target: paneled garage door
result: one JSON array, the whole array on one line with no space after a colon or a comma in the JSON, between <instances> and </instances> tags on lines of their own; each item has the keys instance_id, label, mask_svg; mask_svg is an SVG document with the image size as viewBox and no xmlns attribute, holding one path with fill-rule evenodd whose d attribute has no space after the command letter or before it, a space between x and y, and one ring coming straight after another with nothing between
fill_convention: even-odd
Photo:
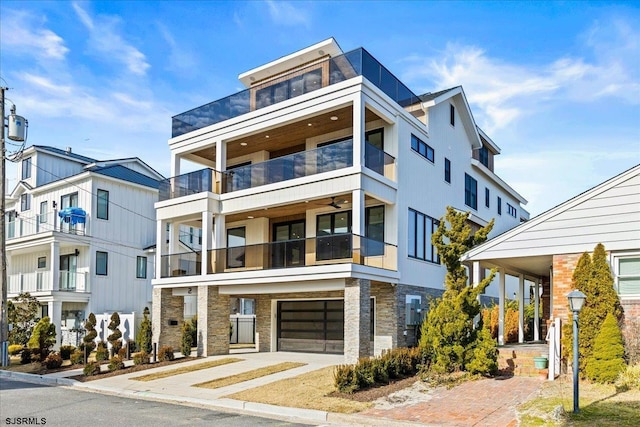
<instances>
[{"instance_id":1,"label":"paneled garage door","mask_svg":"<svg viewBox=\"0 0 640 427\"><path fill-rule=\"evenodd\" d=\"M344 350L344 300L312 300L310 301L279 301L277 313L278 319L278 351L284 351L331 353L342 354Z\"/></svg>"}]
</instances>

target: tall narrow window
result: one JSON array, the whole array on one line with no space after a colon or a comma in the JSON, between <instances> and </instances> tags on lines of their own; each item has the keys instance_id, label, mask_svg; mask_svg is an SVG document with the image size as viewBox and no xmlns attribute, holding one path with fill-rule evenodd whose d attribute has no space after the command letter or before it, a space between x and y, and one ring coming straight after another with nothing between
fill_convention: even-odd
<instances>
[{"instance_id":1,"label":"tall narrow window","mask_svg":"<svg viewBox=\"0 0 640 427\"><path fill-rule=\"evenodd\" d=\"M106 276L108 272L108 252L96 251L96 267L95 271L96 275Z\"/></svg>"},{"instance_id":2,"label":"tall narrow window","mask_svg":"<svg viewBox=\"0 0 640 427\"><path fill-rule=\"evenodd\" d=\"M489 153L488 149L484 146L482 147L481 147L478 154L480 163L482 163L485 167L489 168Z\"/></svg>"},{"instance_id":3,"label":"tall narrow window","mask_svg":"<svg viewBox=\"0 0 640 427\"><path fill-rule=\"evenodd\" d=\"M22 178L23 180L28 179L31 177L31 173L32 165L31 157L27 158L22 160Z\"/></svg>"},{"instance_id":4,"label":"tall narrow window","mask_svg":"<svg viewBox=\"0 0 640 427\"><path fill-rule=\"evenodd\" d=\"M450 104L450 122L451 126L455 126L455 108L453 104Z\"/></svg>"},{"instance_id":5,"label":"tall narrow window","mask_svg":"<svg viewBox=\"0 0 640 427\"><path fill-rule=\"evenodd\" d=\"M21 197L21 211L25 211L30 210L31 195L29 194L22 194Z\"/></svg>"},{"instance_id":6,"label":"tall narrow window","mask_svg":"<svg viewBox=\"0 0 640 427\"><path fill-rule=\"evenodd\" d=\"M465 173L465 204L473 209L477 209L477 182L474 178L469 175Z\"/></svg>"},{"instance_id":7,"label":"tall narrow window","mask_svg":"<svg viewBox=\"0 0 640 427\"><path fill-rule=\"evenodd\" d=\"M445 158L444 161L444 178L447 183L451 183L451 163L449 159Z\"/></svg>"},{"instance_id":8,"label":"tall narrow window","mask_svg":"<svg viewBox=\"0 0 640 427\"><path fill-rule=\"evenodd\" d=\"M485 188L485 205L488 209L490 206L490 190L487 188Z\"/></svg>"},{"instance_id":9,"label":"tall narrow window","mask_svg":"<svg viewBox=\"0 0 640 427\"><path fill-rule=\"evenodd\" d=\"M41 223L46 223L47 221L47 201L44 201L40 203L40 212L38 218L38 222Z\"/></svg>"},{"instance_id":10,"label":"tall narrow window","mask_svg":"<svg viewBox=\"0 0 640 427\"><path fill-rule=\"evenodd\" d=\"M147 257L141 256L137 256L136 263L136 278L145 279L146 279L147 275Z\"/></svg>"},{"instance_id":11,"label":"tall narrow window","mask_svg":"<svg viewBox=\"0 0 640 427\"><path fill-rule=\"evenodd\" d=\"M441 262L435 248L432 244L431 238L433 233L439 225L439 221L416 210L409 209L408 234L408 257L415 258L436 263Z\"/></svg>"},{"instance_id":12,"label":"tall narrow window","mask_svg":"<svg viewBox=\"0 0 640 427\"><path fill-rule=\"evenodd\" d=\"M239 268L245 266L246 232L245 227L238 227L238 228L227 229L227 264L228 268Z\"/></svg>"},{"instance_id":13,"label":"tall narrow window","mask_svg":"<svg viewBox=\"0 0 640 427\"><path fill-rule=\"evenodd\" d=\"M517 215L517 209L509 203L507 203L507 207L508 215L509 215L515 218Z\"/></svg>"},{"instance_id":14,"label":"tall narrow window","mask_svg":"<svg viewBox=\"0 0 640 427\"><path fill-rule=\"evenodd\" d=\"M500 216L502 213L502 201L501 197L498 196L497 199L497 212Z\"/></svg>"},{"instance_id":15,"label":"tall narrow window","mask_svg":"<svg viewBox=\"0 0 640 427\"><path fill-rule=\"evenodd\" d=\"M109 211L109 192L105 190L97 189L97 218L107 220Z\"/></svg>"},{"instance_id":16,"label":"tall narrow window","mask_svg":"<svg viewBox=\"0 0 640 427\"><path fill-rule=\"evenodd\" d=\"M364 247L365 251L364 256L375 256L384 254L384 216L385 210L383 205L368 207L365 210L365 236L366 238Z\"/></svg>"}]
</instances>

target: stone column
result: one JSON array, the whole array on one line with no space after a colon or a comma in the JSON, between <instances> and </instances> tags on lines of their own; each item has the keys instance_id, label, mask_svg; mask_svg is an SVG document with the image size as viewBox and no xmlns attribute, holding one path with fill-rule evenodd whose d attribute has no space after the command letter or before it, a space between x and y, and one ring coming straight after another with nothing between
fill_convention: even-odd
<instances>
[{"instance_id":1,"label":"stone column","mask_svg":"<svg viewBox=\"0 0 640 427\"><path fill-rule=\"evenodd\" d=\"M173 296L171 288L162 288L154 287L153 292L152 317L152 327L153 335L152 342L158 344L158 350L163 346L172 346L176 352L179 350L181 343L181 324L184 319L184 298L181 296Z\"/></svg>"},{"instance_id":2,"label":"stone column","mask_svg":"<svg viewBox=\"0 0 640 427\"><path fill-rule=\"evenodd\" d=\"M348 278L345 282L344 307L344 349L345 363L350 364L356 363L360 357L370 357L370 299L371 285L370 280Z\"/></svg>"},{"instance_id":3,"label":"stone column","mask_svg":"<svg viewBox=\"0 0 640 427\"><path fill-rule=\"evenodd\" d=\"M258 295L256 298L256 304L255 308L256 312L256 331L259 337L259 352L268 352L272 351L271 345L271 319L272 315L271 310L271 297L268 295ZM276 347L272 350L276 352Z\"/></svg>"},{"instance_id":4,"label":"stone column","mask_svg":"<svg viewBox=\"0 0 640 427\"><path fill-rule=\"evenodd\" d=\"M229 296L219 294L219 287L202 285L198 287L197 307L198 317L198 337L197 352L198 356L208 356L225 354L229 354Z\"/></svg>"},{"instance_id":5,"label":"stone column","mask_svg":"<svg viewBox=\"0 0 640 427\"><path fill-rule=\"evenodd\" d=\"M372 285L371 290L372 296L375 296L375 321L374 351L374 355L380 355L383 351L398 347L399 322L399 299L398 286L387 283ZM404 295L402 297L404 302Z\"/></svg>"}]
</instances>

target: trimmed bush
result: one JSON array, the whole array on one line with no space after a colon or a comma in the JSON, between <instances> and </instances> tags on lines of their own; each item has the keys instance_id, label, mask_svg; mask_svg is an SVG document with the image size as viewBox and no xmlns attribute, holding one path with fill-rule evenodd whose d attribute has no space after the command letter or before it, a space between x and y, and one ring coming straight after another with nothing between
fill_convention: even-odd
<instances>
[{"instance_id":1,"label":"trimmed bush","mask_svg":"<svg viewBox=\"0 0 640 427\"><path fill-rule=\"evenodd\" d=\"M625 369L626 365L624 359L624 348L622 335L615 316L610 312L605 319L599 332L594 342L592 355L586 362L585 372L588 379L600 383L613 383Z\"/></svg>"},{"instance_id":2,"label":"trimmed bush","mask_svg":"<svg viewBox=\"0 0 640 427\"><path fill-rule=\"evenodd\" d=\"M44 359L43 363L47 369L56 369L62 366L63 360L63 359L60 354L56 353L51 353Z\"/></svg>"},{"instance_id":3,"label":"trimmed bush","mask_svg":"<svg viewBox=\"0 0 640 427\"><path fill-rule=\"evenodd\" d=\"M22 350L20 363L23 364L27 364L31 363L32 353L31 349L29 348L25 348Z\"/></svg>"},{"instance_id":4,"label":"trimmed bush","mask_svg":"<svg viewBox=\"0 0 640 427\"><path fill-rule=\"evenodd\" d=\"M104 341L100 341L97 345L95 357L96 361L104 361L108 359L109 357L108 348L107 350L107 345Z\"/></svg>"},{"instance_id":5,"label":"trimmed bush","mask_svg":"<svg viewBox=\"0 0 640 427\"><path fill-rule=\"evenodd\" d=\"M83 345L82 349L87 346L87 353L90 354L96 347L95 339L97 336L97 332L95 328L97 321L96 317L95 317L94 313L90 313L86 320L84 325L86 332L85 336L83 338Z\"/></svg>"},{"instance_id":6,"label":"trimmed bush","mask_svg":"<svg viewBox=\"0 0 640 427\"><path fill-rule=\"evenodd\" d=\"M138 365L149 364L150 362L150 356L147 352L143 351L138 352L133 354L133 359L134 365Z\"/></svg>"},{"instance_id":7,"label":"trimmed bush","mask_svg":"<svg viewBox=\"0 0 640 427\"><path fill-rule=\"evenodd\" d=\"M193 342L192 334L192 330L191 323L187 321L184 321L182 327L182 332L181 351L184 356L190 356Z\"/></svg>"},{"instance_id":8,"label":"trimmed bush","mask_svg":"<svg viewBox=\"0 0 640 427\"><path fill-rule=\"evenodd\" d=\"M137 347L140 351L144 351L150 354L153 350L152 345L152 325L151 321L149 317L150 313L148 307L145 307L143 314L143 318L136 338L138 346Z\"/></svg>"},{"instance_id":9,"label":"trimmed bush","mask_svg":"<svg viewBox=\"0 0 640 427\"><path fill-rule=\"evenodd\" d=\"M92 376L97 374L100 373L100 364L97 362L88 362L83 369L83 374L86 376Z\"/></svg>"},{"instance_id":10,"label":"trimmed bush","mask_svg":"<svg viewBox=\"0 0 640 427\"><path fill-rule=\"evenodd\" d=\"M158 360L161 361L169 361L174 360L174 351L173 347L169 346L162 346L158 352Z\"/></svg>"},{"instance_id":11,"label":"trimmed bush","mask_svg":"<svg viewBox=\"0 0 640 427\"><path fill-rule=\"evenodd\" d=\"M51 348L56 342L56 332L55 325L51 323L49 317L45 316L37 323L27 345L31 348L34 354L38 356L38 360L43 360L48 354Z\"/></svg>"},{"instance_id":12,"label":"trimmed bush","mask_svg":"<svg viewBox=\"0 0 640 427\"><path fill-rule=\"evenodd\" d=\"M74 346L70 345L64 345L60 347L60 356L61 356L63 360L70 360L71 353L72 354L76 349Z\"/></svg>"},{"instance_id":13,"label":"trimmed bush","mask_svg":"<svg viewBox=\"0 0 640 427\"><path fill-rule=\"evenodd\" d=\"M125 365L124 364L124 359L119 356L114 356L109 360L108 367L109 371L113 371L123 369Z\"/></svg>"},{"instance_id":14,"label":"trimmed bush","mask_svg":"<svg viewBox=\"0 0 640 427\"><path fill-rule=\"evenodd\" d=\"M73 352L70 356L70 362L74 365L79 364L83 364L84 362L84 353L83 351L78 349Z\"/></svg>"},{"instance_id":15,"label":"trimmed bush","mask_svg":"<svg viewBox=\"0 0 640 427\"><path fill-rule=\"evenodd\" d=\"M13 356L17 355L18 354L23 350L23 346L20 344L13 344L8 346L8 353Z\"/></svg>"},{"instance_id":16,"label":"trimmed bush","mask_svg":"<svg viewBox=\"0 0 640 427\"><path fill-rule=\"evenodd\" d=\"M127 351L126 347L123 347L118 350L117 355L118 356L124 360L125 360L127 355Z\"/></svg>"},{"instance_id":17,"label":"trimmed bush","mask_svg":"<svg viewBox=\"0 0 640 427\"><path fill-rule=\"evenodd\" d=\"M114 352L118 352L122 345L122 339L121 341L122 334L120 330L118 329L121 322L119 314L115 311L110 318L110 322L108 328L112 333L107 337L107 341L111 344Z\"/></svg>"}]
</instances>

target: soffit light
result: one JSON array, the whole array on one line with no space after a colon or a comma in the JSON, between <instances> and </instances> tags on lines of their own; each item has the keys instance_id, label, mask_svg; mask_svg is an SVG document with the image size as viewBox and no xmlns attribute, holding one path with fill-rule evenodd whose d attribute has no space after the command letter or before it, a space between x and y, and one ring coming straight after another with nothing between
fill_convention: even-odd
<instances>
[{"instance_id":1,"label":"soffit light","mask_svg":"<svg viewBox=\"0 0 640 427\"><path fill-rule=\"evenodd\" d=\"M332 116L329 118L333 121L337 121L338 119L338 117L336 116Z\"/></svg>"}]
</instances>

